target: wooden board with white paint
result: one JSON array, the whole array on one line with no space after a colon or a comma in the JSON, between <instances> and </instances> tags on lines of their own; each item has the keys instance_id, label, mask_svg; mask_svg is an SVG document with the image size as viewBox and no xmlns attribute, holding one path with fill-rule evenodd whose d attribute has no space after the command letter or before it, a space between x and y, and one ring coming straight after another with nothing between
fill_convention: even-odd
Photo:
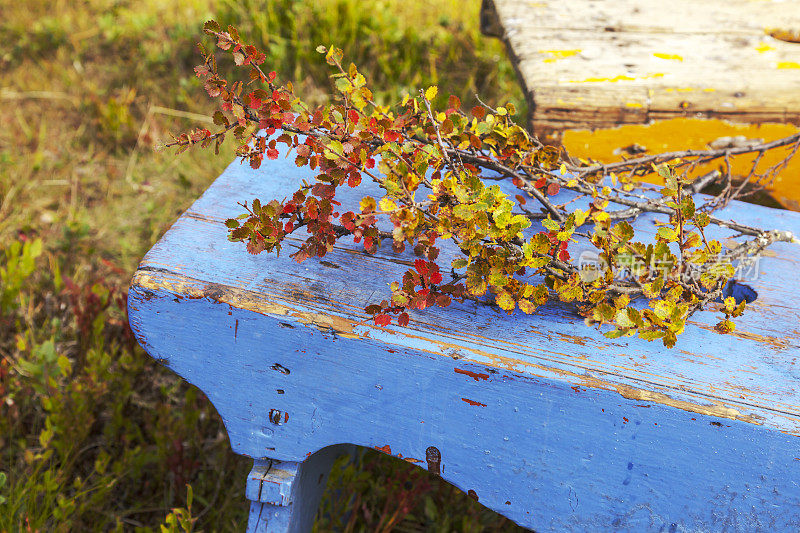
<instances>
[{"instance_id":1,"label":"wooden board with white paint","mask_svg":"<svg viewBox=\"0 0 800 533\"><path fill-rule=\"evenodd\" d=\"M482 17L483 32L503 38L518 70L530 109L530 121L537 134L570 128L600 128L677 117L719 118L744 123L773 122L800 124L800 3L793 0L675 0L670 2L629 0L610 1L598 0L483 0Z\"/></svg>"},{"instance_id":2,"label":"wooden board with white paint","mask_svg":"<svg viewBox=\"0 0 800 533\"><path fill-rule=\"evenodd\" d=\"M437 473L466 492L473 491L479 502L536 531L592 531L799 530L800 526L800 293L797 282L800 246L778 243L760 262L752 283L759 295L733 335L719 335L712 327L721 316L714 309L696 314L673 350L634 338L610 340L586 325L571 306L551 304L534 315L507 315L491 304L469 301L447 308L414 312L409 326L376 327L362 309L389 296L387 282L398 279L415 258L411 253L395 254L385 248L370 256L354 244L340 243L323 261L293 262L288 256L298 240L289 240L281 255L248 255L241 244L228 242L223 221L240 213L237 201L288 197L311 173L282 158L256 172L236 162L187 211L144 258L132 282L129 297L130 323L140 343L149 353L205 392L223 417L234 451L258 460L247 489L253 502L252 531L286 531L290 521L278 511L302 507L291 473L306 464L305 477L322 484L325 461L312 462L338 443L372 447ZM735 203L719 216L800 233L800 214ZM641 218L636 225L646 233L655 230L651 218ZM344 207L361 197L345 190ZM444 261L454 250L443 248Z\"/></svg>"}]
</instances>

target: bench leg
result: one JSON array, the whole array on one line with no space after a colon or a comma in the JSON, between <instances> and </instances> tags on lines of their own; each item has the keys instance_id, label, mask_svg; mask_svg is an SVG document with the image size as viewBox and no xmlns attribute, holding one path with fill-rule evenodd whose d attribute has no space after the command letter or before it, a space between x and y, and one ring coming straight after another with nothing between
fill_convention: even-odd
<instances>
[{"instance_id":1,"label":"bench leg","mask_svg":"<svg viewBox=\"0 0 800 533\"><path fill-rule=\"evenodd\" d=\"M324 490L331 467L336 459L342 455L355 453L355 446L346 444L327 447L317 452L301 463L262 459L255 460L253 468L248 476L246 488L246 496L251 502L247 533L307 533L311 530L323 490Z\"/></svg>"}]
</instances>

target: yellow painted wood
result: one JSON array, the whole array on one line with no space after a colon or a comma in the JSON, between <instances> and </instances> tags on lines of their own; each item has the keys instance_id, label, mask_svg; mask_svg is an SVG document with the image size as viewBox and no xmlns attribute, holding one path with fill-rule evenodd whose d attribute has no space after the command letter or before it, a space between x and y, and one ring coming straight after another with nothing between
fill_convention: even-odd
<instances>
[{"instance_id":1,"label":"yellow painted wood","mask_svg":"<svg viewBox=\"0 0 800 533\"><path fill-rule=\"evenodd\" d=\"M693 149L706 149L720 146L728 138L733 142L743 142L760 139L765 142L796 134L800 128L789 124L736 124L719 120L677 118L655 122L651 124L629 124L618 127L595 130L568 130L563 132L561 141L568 152L575 157L588 158L605 162L619 161L624 156L631 157L624 149L634 144L652 154L676 150ZM797 155L774 180L767 192L785 208L800 211L800 155ZM732 171L734 175L747 175L756 156L740 156L732 160ZM757 167L761 172L778 162L788 153L782 149L765 155ZM717 162L697 167L695 174L701 175L717 168L721 163Z\"/></svg>"}]
</instances>

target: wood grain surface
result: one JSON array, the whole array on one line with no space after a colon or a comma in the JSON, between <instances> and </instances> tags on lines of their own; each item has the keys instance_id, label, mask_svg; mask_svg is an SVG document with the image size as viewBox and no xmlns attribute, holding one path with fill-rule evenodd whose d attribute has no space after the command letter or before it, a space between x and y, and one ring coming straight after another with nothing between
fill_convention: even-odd
<instances>
[{"instance_id":1,"label":"wood grain surface","mask_svg":"<svg viewBox=\"0 0 800 533\"><path fill-rule=\"evenodd\" d=\"M566 3L554 0L485 0L483 8L484 32L503 38L520 76L531 112L530 121L537 134L570 128L600 128L677 117L717 118L746 123L774 122L800 124L800 22L800 4L790 0L676 0L666 3L653 0L574 0Z\"/></svg>"}]
</instances>

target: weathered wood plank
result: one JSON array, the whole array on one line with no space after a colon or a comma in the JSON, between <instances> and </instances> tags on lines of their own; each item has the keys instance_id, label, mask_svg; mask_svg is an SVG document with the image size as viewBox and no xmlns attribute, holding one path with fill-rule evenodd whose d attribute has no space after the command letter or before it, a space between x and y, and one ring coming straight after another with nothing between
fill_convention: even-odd
<instances>
[{"instance_id":1,"label":"weathered wood plank","mask_svg":"<svg viewBox=\"0 0 800 533\"><path fill-rule=\"evenodd\" d=\"M609 340L585 325L569 306L547 305L537 315L509 317L488 305L470 302L414 314L408 327L376 328L362 311L364 306L387 297L386 281L399 278L414 256L383 251L371 257L344 243L322 261L293 262L285 256L249 256L239 244L227 242L223 219L238 214L236 200L285 198L308 173L281 159L259 173L235 162L146 255L133 281L129 299L131 326L147 351L203 390L222 414L234 451L259 459L299 462L318 450L342 442L374 447L435 471L464 490L474 490L481 502L522 524L540 530L692 530L728 527L735 530L796 530L800 525L800 373L797 367L800 336L796 265L800 263L800 246L780 244L758 264L758 277L750 282L760 296L739 324L736 336L718 335L711 326L718 318L713 310L699 313L674 350L635 339ZM800 215L734 203L721 216L800 233ZM652 218L637 223L646 232L653 232ZM440 463L429 465L432 447L441 455ZM359 198L351 192L343 205L354 204ZM454 250L443 249L444 262Z\"/></svg>"},{"instance_id":2,"label":"weathered wood plank","mask_svg":"<svg viewBox=\"0 0 800 533\"><path fill-rule=\"evenodd\" d=\"M800 4L775 0L677 0L669 2L623 0L616 2L589 0L570 1L485 0L482 19L489 34L497 34L499 26L521 77L531 112L530 123L539 135L568 128L597 128L677 117L718 118L741 122L788 122L800 125L800 91L796 91L800 73L800 43L773 38L772 34L787 39L800 29Z\"/></svg>"}]
</instances>

